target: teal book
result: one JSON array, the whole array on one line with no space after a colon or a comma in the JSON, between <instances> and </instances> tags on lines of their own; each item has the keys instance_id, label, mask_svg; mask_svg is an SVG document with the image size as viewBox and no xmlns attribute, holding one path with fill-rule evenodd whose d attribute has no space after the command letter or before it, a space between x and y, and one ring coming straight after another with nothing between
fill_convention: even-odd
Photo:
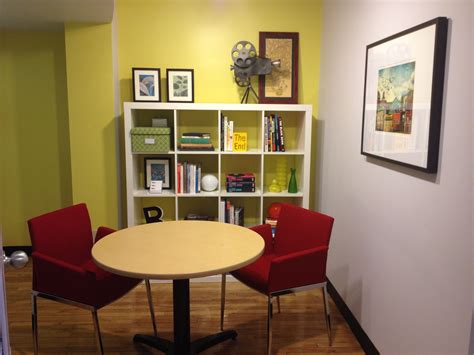
<instances>
[{"instance_id":1,"label":"teal book","mask_svg":"<svg viewBox=\"0 0 474 355\"><path fill-rule=\"evenodd\" d=\"M210 143L210 139L208 138L190 138L182 137L184 138L180 138L180 143L188 143L205 144Z\"/></svg>"}]
</instances>

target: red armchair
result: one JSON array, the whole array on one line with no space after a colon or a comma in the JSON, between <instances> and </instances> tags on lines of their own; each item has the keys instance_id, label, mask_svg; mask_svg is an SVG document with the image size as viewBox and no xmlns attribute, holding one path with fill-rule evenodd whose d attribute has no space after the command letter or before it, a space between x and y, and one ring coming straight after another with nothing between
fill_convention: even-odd
<instances>
[{"instance_id":1,"label":"red armchair","mask_svg":"<svg viewBox=\"0 0 474 355\"><path fill-rule=\"evenodd\" d=\"M271 226L267 224L251 228L262 236L265 242L264 254L255 262L243 268L230 273L236 278L243 283L268 297L267 340L267 353L271 353L272 332L271 327L273 297L277 297L279 312L280 310L279 296L315 288L322 288L324 302L326 326L330 345L331 345L331 330L330 315L326 285L326 265L329 242L334 219L329 216L288 204L283 204L279 217L274 238L272 236ZM222 276L221 309L221 329L223 329L225 298L225 287L226 275Z\"/></svg>"},{"instance_id":2,"label":"red armchair","mask_svg":"<svg viewBox=\"0 0 474 355\"><path fill-rule=\"evenodd\" d=\"M143 280L124 277L112 274L98 267L92 260L91 251L93 244L93 237L90 218L85 204L79 204L29 219L28 224L33 251L32 323L35 354L38 354L37 301L37 296L91 310L100 351L103 355L103 347L97 314L97 310L118 299L127 293ZM114 231L112 228L99 227L96 236L96 241ZM155 319L150 295L147 295L154 329L156 333Z\"/></svg>"}]
</instances>

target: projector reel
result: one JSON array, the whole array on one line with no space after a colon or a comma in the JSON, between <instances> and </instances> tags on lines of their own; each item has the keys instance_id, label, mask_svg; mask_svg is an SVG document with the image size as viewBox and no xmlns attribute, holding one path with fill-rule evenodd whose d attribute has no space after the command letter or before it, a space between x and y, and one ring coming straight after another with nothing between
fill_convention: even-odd
<instances>
[{"instance_id":1,"label":"projector reel","mask_svg":"<svg viewBox=\"0 0 474 355\"><path fill-rule=\"evenodd\" d=\"M247 41L239 41L232 49L231 55L232 59L236 66L243 68L247 68L251 66L255 62L257 58L257 54L256 49L253 44Z\"/></svg>"}]
</instances>

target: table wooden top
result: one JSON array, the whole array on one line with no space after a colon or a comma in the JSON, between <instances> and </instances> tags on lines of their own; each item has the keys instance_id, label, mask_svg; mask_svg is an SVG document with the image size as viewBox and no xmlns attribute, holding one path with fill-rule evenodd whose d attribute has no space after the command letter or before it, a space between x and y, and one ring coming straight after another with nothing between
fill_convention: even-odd
<instances>
[{"instance_id":1,"label":"table wooden top","mask_svg":"<svg viewBox=\"0 0 474 355\"><path fill-rule=\"evenodd\" d=\"M104 269L110 272L124 276L151 279L184 279L200 277L218 274L235 270L253 262L263 253L264 241L259 234L247 228L225 223L206 221L171 221L169 222L145 224L117 231L105 237L97 242L92 249L92 255L95 262Z\"/></svg>"}]
</instances>

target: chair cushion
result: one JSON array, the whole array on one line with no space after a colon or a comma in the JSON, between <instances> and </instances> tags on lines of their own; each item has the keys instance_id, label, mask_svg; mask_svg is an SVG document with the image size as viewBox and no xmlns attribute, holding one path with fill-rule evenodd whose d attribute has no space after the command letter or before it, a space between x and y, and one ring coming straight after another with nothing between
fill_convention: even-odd
<instances>
[{"instance_id":1,"label":"chair cushion","mask_svg":"<svg viewBox=\"0 0 474 355\"><path fill-rule=\"evenodd\" d=\"M277 256L273 254L265 254L261 256L258 260L238 270L231 272L231 274L240 281L250 287L264 294L268 294L268 285L269 273L272 260Z\"/></svg>"},{"instance_id":2,"label":"chair cushion","mask_svg":"<svg viewBox=\"0 0 474 355\"><path fill-rule=\"evenodd\" d=\"M68 274L68 278L61 275L50 275L50 277L38 273L37 278L39 282L35 282L34 287L35 291L38 291L84 304L92 306L99 309L112 302L120 298L141 282L143 280L124 277L107 272L96 265L92 259L82 265L82 269L86 270L85 274ZM38 270L33 271L38 272Z\"/></svg>"}]
</instances>

